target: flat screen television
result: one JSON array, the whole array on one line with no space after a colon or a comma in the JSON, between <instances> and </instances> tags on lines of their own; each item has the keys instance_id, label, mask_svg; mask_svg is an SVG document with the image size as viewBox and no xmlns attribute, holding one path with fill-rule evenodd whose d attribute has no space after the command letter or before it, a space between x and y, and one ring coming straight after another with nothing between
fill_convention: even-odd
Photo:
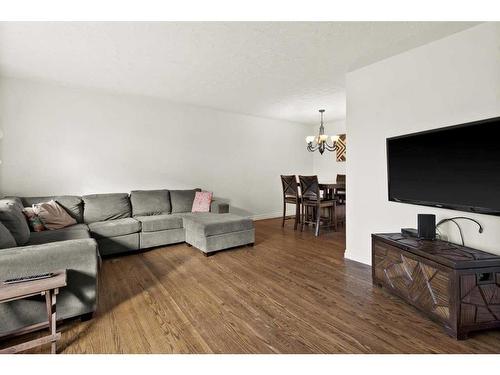
<instances>
[{"instance_id":1,"label":"flat screen television","mask_svg":"<svg viewBox=\"0 0 500 375\"><path fill-rule=\"evenodd\" d=\"M479 121L395 137L387 138L388 193L390 201L445 208L500 216L500 117Z\"/></svg>"}]
</instances>

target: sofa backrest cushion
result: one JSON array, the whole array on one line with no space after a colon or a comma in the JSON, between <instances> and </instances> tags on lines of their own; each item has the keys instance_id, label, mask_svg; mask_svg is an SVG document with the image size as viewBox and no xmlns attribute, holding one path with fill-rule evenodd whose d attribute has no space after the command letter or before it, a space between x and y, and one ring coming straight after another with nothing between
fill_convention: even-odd
<instances>
[{"instance_id":1,"label":"sofa backrest cushion","mask_svg":"<svg viewBox=\"0 0 500 375\"><path fill-rule=\"evenodd\" d=\"M21 211L24 207L23 203L22 202L22 198L18 197L10 196L9 197L5 197L1 199L0 198L0 203L11 203L20 207L21 209Z\"/></svg>"},{"instance_id":2,"label":"sofa backrest cushion","mask_svg":"<svg viewBox=\"0 0 500 375\"><path fill-rule=\"evenodd\" d=\"M191 212L196 192L202 191L199 189L193 189L191 190L170 190L170 196L172 209L171 212L174 213L178 213Z\"/></svg>"},{"instance_id":3,"label":"sofa backrest cushion","mask_svg":"<svg viewBox=\"0 0 500 375\"><path fill-rule=\"evenodd\" d=\"M24 207L32 207L33 204L48 202L52 200L56 201L67 213L79 223L83 223L83 202L81 197L77 196L47 196L45 197L22 197L21 200Z\"/></svg>"},{"instance_id":4,"label":"sofa backrest cushion","mask_svg":"<svg viewBox=\"0 0 500 375\"><path fill-rule=\"evenodd\" d=\"M0 222L0 249L10 248L18 246L14 238L8 229Z\"/></svg>"},{"instance_id":5,"label":"sofa backrest cushion","mask_svg":"<svg viewBox=\"0 0 500 375\"><path fill-rule=\"evenodd\" d=\"M127 193L114 193L110 194L101 194L87 195L82 197L84 204L84 212L83 216L85 224L102 221L118 219L131 217L131 206L129 197Z\"/></svg>"},{"instance_id":6,"label":"sofa backrest cushion","mask_svg":"<svg viewBox=\"0 0 500 375\"><path fill-rule=\"evenodd\" d=\"M143 191L132 191L130 194L130 198L132 209L132 216L143 216L167 214L171 212L170 196L168 190L147 190Z\"/></svg>"},{"instance_id":7,"label":"sofa backrest cushion","mask_svg":"<svg viewBox=\"0 0 500 375\"><path fill-rule=\"evenodd\" d=\"M29 242L30 235L30 231L28 223L26 218L22 211L22 206L17 202L10 199L2 199L0 202L0 221L9 231L14 238L17 245L22 246Z\"/></svg>"}]
</instances>

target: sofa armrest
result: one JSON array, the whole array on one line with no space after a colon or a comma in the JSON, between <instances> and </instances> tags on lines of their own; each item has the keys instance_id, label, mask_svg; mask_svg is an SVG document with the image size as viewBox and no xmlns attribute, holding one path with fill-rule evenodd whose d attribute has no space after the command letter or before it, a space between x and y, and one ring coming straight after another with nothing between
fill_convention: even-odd
<instances>
[{"instance_id":1,"label":"sofa armrest","mask_svg":"<svg viewBox=\"0 0 500 375\"><path fill-rule=\"evenodd\" d=\"M44 244L3 249L0 252L0 281L12 277L37 273L49 272L61 269L72 269L84 272L95 277L97 276L98 255L97 242L93 239L82 239L78 240L63 241Z\"/></svg>"},{"instance_id":2,"label":"sofa armrest","mask_svg":"<svg viewBox=\"0 0 500 375\"><path fill-rule=\"evenodd\" d=\"M227 203L222 202L218 201L212 201L211 204L210 208L210 212L215 213L223 214L224 213L229 213L229 204Z\"/></svg>"},{"instance_id":3,"label":"sofa armrest","mask_svg":"<svg viewBox=\"0 0 500 375\"><path fill-rule=\"evenodd\" d=\"M97 242L93 239L80 239L36 245L18 247L0 250L0 280L4 280L12 277L49 272L62 269L67 269L67 286L61 289L58 301L58 319L76 316L95 311L97 303L98 253ZM18 316L10 320L11 324L17 323L22 317ZM9 311L2 305L4 315ZM4 322L0 318L0 323ZM5 327L0 327L1 331ZM29 315L28 311L25 315Z\"/></svg>"}]
</instances>

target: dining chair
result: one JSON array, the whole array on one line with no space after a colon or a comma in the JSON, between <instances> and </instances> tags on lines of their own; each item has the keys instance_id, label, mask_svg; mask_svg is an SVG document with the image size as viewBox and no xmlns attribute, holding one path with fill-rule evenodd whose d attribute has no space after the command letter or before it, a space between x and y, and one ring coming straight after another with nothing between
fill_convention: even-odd
<instances>
[{"instance_id":1,"label":"dining chair","mask_svg":"<svg viewBox=\"0 0 500 375\"><path fill-rule=\"evenodd\" d=\"M340 203L345 203L346 193L345 188L341 189L336 189L335 194L335 196L339 199ZM336 183L339 184L344 184L345 186L346 180L346 175L344 174L337 174L336 179Z\"/></svg>"},{"instance_id":2,"label":"dining chair","mask_svg":"<svg viewBox=\"0 0 500 375\"><path fill-rule=\"evenodd\" d=\"M328 226L333 226L336 230L336 222L335 215L336 201L333 199L324 199L321 197L320 188L317 176L299 176L300 185L302 194L301 211L301 230L302 232L305 224L311 224L315 225L315 236L319 236L320 226L322 220L321 211L326 208L328 212L328 217L322 219L327 219ZM309 212L310 208L312 211L312 216Z\"/></svg>"},{"instance_id":3,"label":"dining chair","mask_svg":"<svg viewBox=\"0 0 500 375\"><path fill-rule=\"evenodd\" d=\"M294 230L296 230L298 225L300 222L300 208L301 198L299 193L298 188L297 180L295 175L281 175L281 179L283 191L283 211L282 228L285 224L285 220L289 219L286 215L286 204L295 204L296 207L295 214Z\"/></svg>"},{"instance_id":4,"label":"dining chair","mask_svg":"<svg viewBox=\"0 0 500 375\"><path fill-rule=\"evenodd\" d=\"M343 213L342 215L338 215L339 212L337 212L336 220L336 224L337 226L340 222L341 223L345 226L345 213L346 193L345 188L341 189L336 189L335 193L335 197L337 201L337 208L340 208L336 211L342 211ZM337 184L344 184L345 186L346 180L346 175L344 174L337 174L336 181Z\"/></svg>"}]
</instances>

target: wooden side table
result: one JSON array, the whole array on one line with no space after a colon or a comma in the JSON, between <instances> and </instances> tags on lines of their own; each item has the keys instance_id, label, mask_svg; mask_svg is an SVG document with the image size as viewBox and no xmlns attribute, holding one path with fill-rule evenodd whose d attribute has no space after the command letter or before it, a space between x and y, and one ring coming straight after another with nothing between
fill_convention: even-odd
<instances>
[{"instance_id":1,"label":"wooden side table","mask_svg":"<svg viewBox=\"0 0 500 375\"><path fill-rule=\"evenodd\" d=\"M66 286L66 270L54 271L54 276L44 279L29 281L13 284L4 284L0 281L0 303L12 301L27 298L33 296L40 295L45 296L48 324L50 334L46 336L19 344L0 350L0 354L12 354L27 350L47 343L51 343L51 353L56 355L56 342L60 339L61 334L56 332L56 296L59 292L59 288ZM15 335L33 331L35 328L40 326L40 322L23 328L13 333Z\"/></svg>"}]
</instances>

